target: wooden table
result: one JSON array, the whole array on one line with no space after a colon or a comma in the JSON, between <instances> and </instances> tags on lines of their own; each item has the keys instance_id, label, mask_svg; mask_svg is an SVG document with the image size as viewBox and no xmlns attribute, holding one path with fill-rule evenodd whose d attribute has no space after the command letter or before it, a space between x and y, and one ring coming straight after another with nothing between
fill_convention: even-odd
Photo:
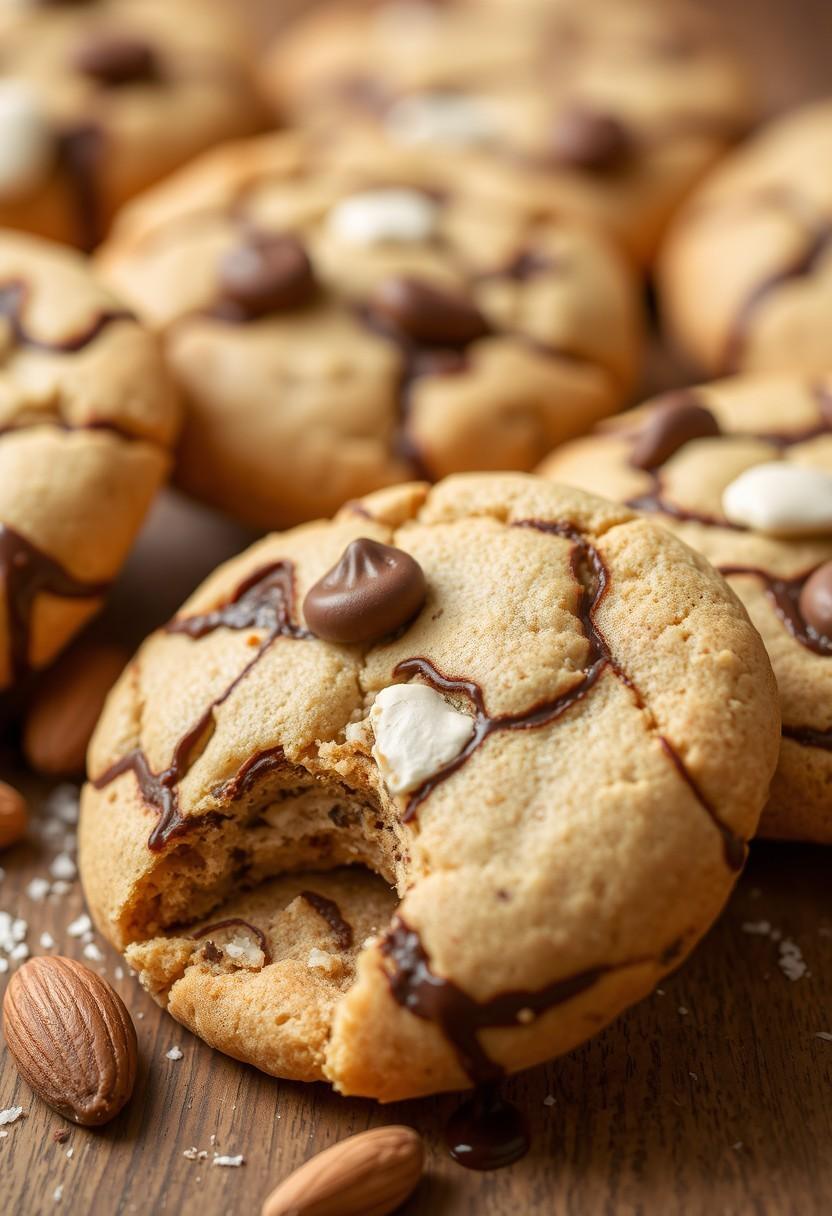
<instances>
[{"instance_id":1,"label":"wooden table","mask_svg":"<svg viewBox=\"0 0 832 1216\"><path fill-rule=\"evenodd\" d=\"M105 946L99 967L120 991L137 1021L142 1066L134 1101L110 1127L96 1133L73 1128L66 1144L55 1143L53 1133L68 1126L29 1094L4 1051L0 1055L0 1109L21 1103L27 1114L0 1137L0 1214L14 1216L66 1211L81 1216L174 1213L178 1216L253 1216L275 1182L316 1151L353 1132L392 1121L410 1122L425 1134L429 1147L429 1171L404 1213L414 1216L546 1216L644 1213L648 1216L827 1216L832 1210L832 957L832 854L826 850L758 844L726 913L689 962L656 993L583 1048L554 1063L509 1080L505 1094L522 1107L530 1122L533 1148L524 1160L502 1172L475 1175L452 1164L442 1146L443 1123L458 1101L452 1096L382 1108L370 1102L337 1098L323 1085L307 1087L276 1081L214 1053L163 1015L128 975L118 979L118 958ZM100 628L132 642L176 607L189 588L221 558L241 548L247 537L233 526L168 498L157 509ZM822 92L831 85L832 7L827 0L737 0L719 8L760 65L772 107ZM82 959L84 943L67 935L67 924L84 909L77 882L62 898L37 901L25 892L32 879L45 876L58 843L43 840L43 818L36 815L30 841L1 856L0 907L28 920L28 943L38 953L41 933L51 933L60 952ZM36 809L50 787L21 773L11 749L0 756L0 772L26 789ZM798 947L808 971L790 980L779 963ZM239 1169L212 1166L213 1153L246 1156ZM193 1148L208 1155L192 1160L182 1154ZM166 1058L173 1046L181 1047L182 1059Z\"/></svg>"}]
</instances>

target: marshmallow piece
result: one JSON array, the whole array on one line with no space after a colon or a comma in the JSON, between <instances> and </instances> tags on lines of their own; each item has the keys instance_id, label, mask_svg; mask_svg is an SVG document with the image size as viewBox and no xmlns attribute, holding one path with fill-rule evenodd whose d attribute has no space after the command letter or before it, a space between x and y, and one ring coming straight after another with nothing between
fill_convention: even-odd
<instances>
[{"instance_id":1,"label":"marshmallow piece","mask_svg":"<svg viewBox=\"0 0 832 1216\"><path fill-rule=\"evenodd\" d=\"M474 722L470 716L452 709L441 695L431 687L419 684L401 684L387 687L377 694L369 715L376 741L372 753L388 789L395 796L415 789L457 757L473 734Z\"/></svg>"},{"instance_id":2,"label":"marshmallow piece","mask_svg":"<svg viewBox=\"0 0 832 1216\"><path fill-rule=\"evenodd\" d=\"M787 462L767 462L748 469L727 486L722 497L723 510L728 521L776 536L789 536L832 533L832 474L818 469Z\"/></svg>"},{"instance_id":3,"label":"marshmallow piece","mask_svg":"<svg viewBox=\"0 0 832 1216\"><path fill-rule=\"evenodd\" d=\"M51 125L36 93L26 81L16 78L0 79L0 198L11 199L20 197L40 184L48 173L54 156L55 144Z\"/></svg>"},{"instance_id":4,"label":"marshmallow piece","mask_svg":"<svg viewBox=\"0 0 832 1216\"><path fill-rule=\"evenodd\" d=\"M403 189L382 189L355 194L341 201L329 213L328 226L332 234L343 241L353 244L370 245L385 242L420 242L429 239L437 229L438 205L423 192Z\"/></svg>"},{"instance_id":5,"label":"marshmallow piece","mask_svg":"<svg viewBox=\"0 0 832 1216\"><path fill-rule=\"evenodd\" d=\"M495 126L492 117L483 103L463 95L432 93L400 98L388 111L385 124L389 135L397 143L411 145L438 143L451 146L464 147L488 142L495 135Z\"/></svg>"}]
</instances>

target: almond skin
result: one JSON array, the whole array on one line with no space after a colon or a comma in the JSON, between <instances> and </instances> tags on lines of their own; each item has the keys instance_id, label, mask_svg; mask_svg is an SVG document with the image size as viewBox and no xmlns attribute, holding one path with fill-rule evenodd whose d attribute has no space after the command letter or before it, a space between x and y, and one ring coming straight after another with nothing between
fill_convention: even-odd
<instances>
[{"instance_id":1,"label":"almond skin","mask_svg":"<svg viewBox=\"0 0 832 1216\"><path fill-rule=\"evenodd\" d=\"M122 1001L106 981L81 964L68 958L49 956L30 959L11 977L3 1003L3 1022L7 1046L25 1080L45 1102L69 1120L85 1126L98 1126L113 1120L131 1096L137 1072L137 1044L135 1028Z\"/></svg>"},{"instance_id":2,"label":"almond skin","mask_svg":"<svg viewBox=\"0 0 832 1216\"><path fill-rule=\"evenodd\" d=\"M28 817L26 803L22 795L13 787L4 782L0 782L0 849L6 848L16 843L25 835Z\"/></svg>"},{"instance_id":3,"label":"almond skin","mask_svg":"<svg viewBox=\"0 0 832 1216\"><path fill-rule=\"evenodd\" d=\"M73 648L43 678L34 695L25 718L23 732L23 748L27 761L37 772L52 776L72 775L84 772L86 751L108 693L126 664L128 655L120 647L88 641Z\"/></svg>"},{"instance_id":4,"label":"almond skin","mask_svg":"<svg viewBox=\"0 0 832 1216\"><path fill-rule=\"evenodd\" d=\"M338 1143L312 1158L286 1178L265 1201L261 1216L386 1216L404 1203L417 1186L423 1170L424 1150L422 1139L414 1129L401 1125L392 1125L366 1131Z\"/></svg>"}]
</instances>

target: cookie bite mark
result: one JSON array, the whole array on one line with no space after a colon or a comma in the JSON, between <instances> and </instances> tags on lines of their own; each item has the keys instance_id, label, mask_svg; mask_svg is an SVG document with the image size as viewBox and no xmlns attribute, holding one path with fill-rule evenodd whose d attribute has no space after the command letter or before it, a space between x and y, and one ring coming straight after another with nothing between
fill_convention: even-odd
<instances>
[{"instance_id":1,"label":"cookie bite mark","mask_svg":"<svg viewBox=\"0 0 832 1216\"><path fill-rule=\"evenodd\" d=\"M0 580L4 584L8 618L10 663L13 682L29 672L32 618L37 598L42 595L94 601L101 599L109 589L109 582L86 582L75 577L63 566L10 526L0 522Z\"/></svg>"},{"instance_id":2,"label":"cookie bite mark","mask_svg":"<svg viewBox=\"0 0 832 1216\"><path fill-rule=\"evenodd\" d=\"M153 772L142 748L137 748L123 756L92 782L96 789L103 789L118 777L130 772L135 776L145 804L157 814L157 821L147 842L152 851L162 850L173 836L180 835L192 825L180 813L177 787L188 772L194 753L211 728L214 711L227 700L248 675L279 636L306 640L313 635L292 621L294 602L294 573L290 562L278 562L256 571L239 586L234 596L228 603L209 613L175 618L165 627L165 632L185 634L197 641L220 627L233 630L262 629L264 633L251 659L234 679L209 705L193 725L177 742L170 765L158 773ZM248 771L235 777L237 794L247 787L252 767L263 758L258 756L250 760ZM204 826L211 817L210 813L197 821Z\"/></svg>"},{"instance_id":3,"label":"cookie bite mark","mask_svg":"<svg viewBox=\"0 0 832 1216\"><path fill-rule=\"evenodd\" d=\"M805 249L787 264L758 283L741 305L726 339L721 361L722 374L728 374L738 371L742 365L746 348L756 316L768 298L780 287L811 275L832 247L832 223L824 223L808 236Z\"/></svg>"}]
</instances>

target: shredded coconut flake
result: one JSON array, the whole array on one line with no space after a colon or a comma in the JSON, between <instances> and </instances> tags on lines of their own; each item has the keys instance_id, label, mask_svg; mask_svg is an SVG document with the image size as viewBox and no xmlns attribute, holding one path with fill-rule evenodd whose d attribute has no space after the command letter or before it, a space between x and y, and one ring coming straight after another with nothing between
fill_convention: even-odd
<instances>
[{"instance_id":1,"label":"shredded coconut flake","mask_svg":"<svg viewBox=\"0 0 832 1216\"><path fill-rule=\"evenodd\" d=\"M10 1107L0 1111L0 1126L5 1126L15 1122L24 1115L24 1109L20 1106Z\"/></svg>"},{"instance_id":2,"label":"shredded coconut flake","mask_svg":"<svg viewBox=\"0 0 832 1216\"><path fill-rule=\"evenodd\" d=\"M85 934L91 931L92 927L91 918L86 914L82 914L67 926L67 932L70 937L77 938L83 938Z\"/></svg>"},{"instance_id":3,"label":"shredded coconut flake","mask_svg":"<svg viewBox=\"0 0 832 1216\"><path fill-rule=\"evenodd\" d=\"M42 949L48 950L54 948L56 944L55 940L51 934L47 930L40 935L39 942Z\"/></svg>"},{"instance_id":4,"label":"shredded coconut flake","mask_svg":"<svg viewBox=\"0 0 832 1216\"><path fill-rule=\"evenodd\" d=\"M543 1100L544 1106L550 1107L556 1104L556 1100L553 1095L549 1094Z\"/></svg>"},{"instance_id":5,"label":"shredded coconut flake","mask_svg":"<svg viewBox=\"0 0 832 1216\"><path fill-rule=\"evenodd\" d=\"M35 877L30 881L25 889L27 896L34 902L43 902L49 893L51 884L47 879L40 877Z\"/></svg>"},{"instance_id":6,"label":"shredded coconut flake","mask_svg":"<svg viewBox=\"0 0 832 1216\"><path fill-rule=\"evenodd\" d=\"M772 927L769 921L765 920L755 922L744 922L741 926L742 931L748 934L754 935L767 936L771 935Z\"/></svg>"},{"instance_id":7,"label":"shredded coconut flake","mask_svg":"<svg viewBox=\"0 0 832 1216\"><path fill-rule=\"evenodd\" d=\"M172 1061L178 1061L183 1059L184 1054L178 1046L173 1046L166 1052L166 1058Z\"/></svg>"},{"instance_id":8,"label":"shredded coconut flake","mask_svg":"<svg viewBox=\"0 0 832 1216\"><path fill-rule=\"evenodd\" d=\"M788 979L795 981L805 977L808 973L808 969L800 949L795 942L790 939L786 938L779 942L779 966Z\"/></svg>"},{"instance_id":9,"label":"shredded coconut flake","mask_svg":"<svg viewBox=\"0 0 832 1216\"><path fill-rule=\"evenodd\" d=\"M245 1161L243 1154L233 1156L215 1155L212 1163L214 1166L229 1167L241 1167Z\"/></svg>"},{"instance_id":10,"label":"shredded coconut flake","mask_svg":"<svg viewBox=\"0 0 832 1216\"><path fill-rule=\"evenodd\" d=\"M77 876L77 868L75 862L68 853L62 852L55 856L50 865L50 873L54 879L66 881L73 881Z\"/></svg>"},{"instance_id":11,"label":"shredded coconut flake","mask_svg":"<svg viewBox=\"0 0 832 1216\"><path fill-rule=\"evenodd\" d=\"M823 1040L832 1042L832 1033L826 1032L817 1032L815 1037Z\"/></svg>"},{"instance_id":12,"label":"shredded coconut flake","mask_svg":"<svg viewBox=\"0 0 832 1216\"><path fill-rule=\"evenodd\" d=\"M89 942L84 945L82 953L85 958L91 961L100 962L104 961L105 956L99 946L93 942Z\"/></svg>"}]
</instances>

